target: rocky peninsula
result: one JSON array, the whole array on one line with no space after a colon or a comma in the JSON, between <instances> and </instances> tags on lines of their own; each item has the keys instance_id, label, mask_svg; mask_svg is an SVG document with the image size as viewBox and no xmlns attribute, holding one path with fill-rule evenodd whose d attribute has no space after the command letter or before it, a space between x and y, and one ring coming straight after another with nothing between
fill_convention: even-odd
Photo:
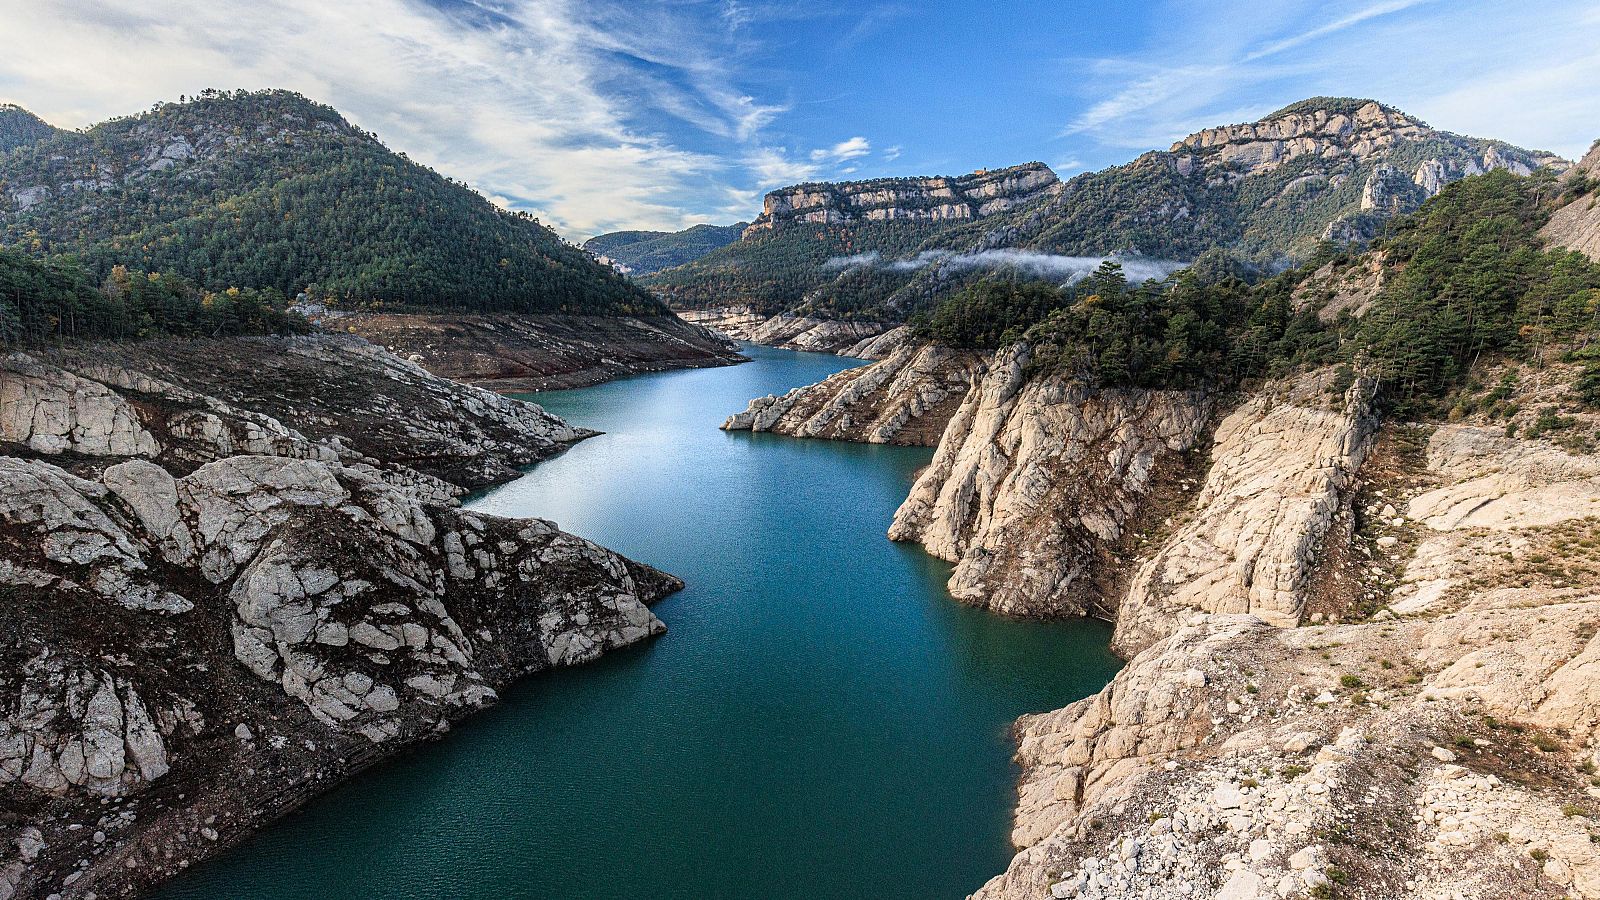
<instances>
[{"instance_id":1,"label":"rocky peninsula","mask_svg":"<svg viewBox=\"0 0 1600 900\"><path fill-rule=\"evenodd\" d=\"M1592 550L1600 535L1600 453L1586 437L1600 420L1578 397L1586 357L1550 351L1523 368L1505 361L1483 366L1448 417L1386 417L1382 382L1348 366L1313 367L1228 390L1102 387L1034 361L1041 348L1023 339L991 352L949 350L905 334L885 358L780 397L759 398L724 426L866 442L891 442L906 421L919 421L909 443L937 431L936 449L888 531L956 564L948 587L954 599L1017 617L1097 616L1115 624L1113 647L1129 664L1099 695L1016 723L1021 779L1012 836L1018 855L976 898L1172 898L1600 896L1600 679L1600 573ZM1294 307L1326 323L1369 314L1399 270L1379 252L1310 271L1291 294ZM1559 209L1541 234L1551 246L1587 247L1591 201L1582 196Z\"/></svg>"},{"instance_id":2,"label":"rocky peninsula","mask_svg":"<svg viewBox=\"0 0 1600 900\"><path fill-rule=\"evenodd\" d=\"M536 520L508 520L462 511L455 502L465 491L503 480L589 435L533 405L445 380L356 337L311 336L89 345L0 356L0 589L13 613L0 622L0 691L17 701L0 712L0 896L129 896L220 851L309 798L410 743L443 734L518 677L576 663L665 631L647 605L682 586L676 579Z\"/></svg>"}]
</instances>

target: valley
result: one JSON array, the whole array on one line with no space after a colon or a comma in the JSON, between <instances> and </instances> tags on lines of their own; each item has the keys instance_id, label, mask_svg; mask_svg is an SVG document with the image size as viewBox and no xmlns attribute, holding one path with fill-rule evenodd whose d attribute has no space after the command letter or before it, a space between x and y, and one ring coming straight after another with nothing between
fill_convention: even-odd
<instances>
[{"instance_id":1,"label":"valley","mask_svg":"<svg viewBox=\"0 0 1600 900\"><path fill-rule=\"evenodd\" d=\"M749 224L603 233L577 246L540 221L393 151L333 109L288 91L213 91L69 132L14 106L0 107L0 551L0 852L0 897L633 896L969 896L980 898L1600 897L1600 563L1600 369L1599 146L1579 160L1440 130L1377 100L1319 96L1064 180L1039 161L959 175L802 182L769 191Z\"/></svg>"}]
</instances>

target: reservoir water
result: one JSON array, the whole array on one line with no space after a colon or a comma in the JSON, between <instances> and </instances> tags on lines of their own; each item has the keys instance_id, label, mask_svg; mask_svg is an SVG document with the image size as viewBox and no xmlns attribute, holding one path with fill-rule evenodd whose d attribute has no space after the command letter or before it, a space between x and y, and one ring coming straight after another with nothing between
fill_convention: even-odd
<instances>
[{"instance_id":1,"label":"reservoir water","mask_svg":"<svg viewBox=\"0 0 1600 900\"><path fill-rule=\"evenodd\" d=\"M1016 715L1062 706L1102 688L1119 665L1107 649L1110 628L1096 622L1036 623L1011 621L957 605L943 592L949 566L883 536L894 511L932 451L721 432L716 426L750 399L817 380L859 361L750 346L748 365L637 377L584 389L529 396L570 421L606 431L470 504L485 513L543 518L685 579L689 587L655 607L670 629L663 638L609 655L593 665L535 676L505 692L502 704L462 724L444 741L422 746L351 781L159 892L162 898L405 898L958 898L1004 869L1012 853L1007 839L1016 775L1008 729Z\"/></svg>"}]
</instances>

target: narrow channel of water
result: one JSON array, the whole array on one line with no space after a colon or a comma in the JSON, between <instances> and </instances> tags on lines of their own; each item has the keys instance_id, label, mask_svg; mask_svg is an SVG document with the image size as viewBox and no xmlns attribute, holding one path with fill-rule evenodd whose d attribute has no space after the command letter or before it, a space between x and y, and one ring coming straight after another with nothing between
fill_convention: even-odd
<instances>
[{"instance_id":1,"label":"narrow channel of water","mask_svg":"<svg viewBox=\"0 0 1600 900\"><path fill-rule=\"evenodd\" d=\"M1008 725L1021 713L1055 708L1099 690L1116 670L1107 627L1093 622L1041 624L1010 621L959 606L943 593L948 565L883 537L890 518L931 451L720 432L716 426L750 398L811 382L857 362L751 346L752 363L730 368L666 373L530 397L571 421L607 431L472 504L488 514L539 517L684 578L690 587L656 607L670 633L587 666L534 677L506 692L503 704L465 723L450 736L361 776L161 892L163 898L615 898L957 898L1005 868L1014 780Z\"/></svg>"}]
</instances>

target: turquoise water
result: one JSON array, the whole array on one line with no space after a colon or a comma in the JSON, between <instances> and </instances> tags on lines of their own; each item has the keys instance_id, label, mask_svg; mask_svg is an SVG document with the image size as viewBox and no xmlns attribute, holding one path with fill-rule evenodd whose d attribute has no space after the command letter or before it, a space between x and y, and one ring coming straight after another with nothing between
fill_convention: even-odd
<instances>
[{"instance_id":1,"label":"turquoise water","mask_svg":"<svg viewBox=\"0 0 1600 900\"><path fill-rule=\"evenodd\" d=\"M883 535L928 451L722 432L715 426L750 398L810 382L855 363L836 357L752 347L746 366L646 376L534 398L565 418L607 431L476 501L474 508L500 515L536 515L684 578L690 587L655 607L671 631L658 640L609 655L594 665L534 677L505 692L503 704L463 724L445 741L418 748L319 799L223 859L199 868L161 893L165 898L956 898L1005 868L1015 777L1007 728L1020 713L1054 708L1098 690L1116 670L1100 623L1020 623L957 606L942 591L949 566Z\"/></svg>"}]
</instances>

